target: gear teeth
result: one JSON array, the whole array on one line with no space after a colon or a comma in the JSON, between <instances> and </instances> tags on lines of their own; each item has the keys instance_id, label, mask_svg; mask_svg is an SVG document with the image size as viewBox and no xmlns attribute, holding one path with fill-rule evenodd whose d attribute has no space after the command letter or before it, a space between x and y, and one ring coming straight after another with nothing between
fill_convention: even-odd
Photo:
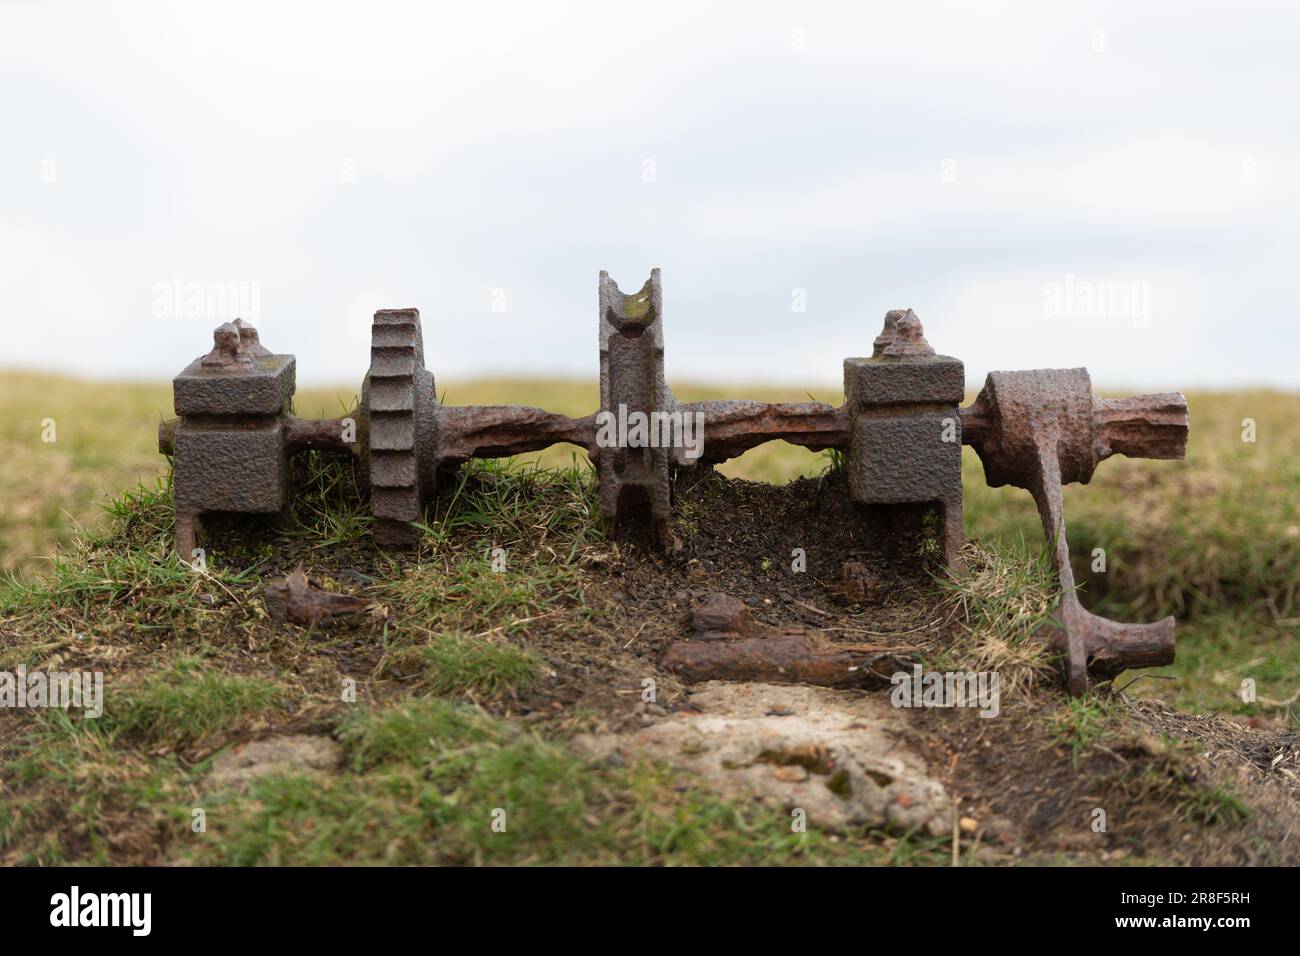
<instances>
[{"instance_id":1,"label":"gear teeth","mask_svg":"<svg viewBox=\"0 0 1300 956\"><path fill-rule=\"evenodd\" d=\"M368 407L370 422L369 444L374 538L383 547L410 548L417 544L421 533L409 523L420 519L421 511L416 443L418 379L424 368L421 330L418 309L376 311L372 325L371 362Z\"/></svg>"}]
</instances>

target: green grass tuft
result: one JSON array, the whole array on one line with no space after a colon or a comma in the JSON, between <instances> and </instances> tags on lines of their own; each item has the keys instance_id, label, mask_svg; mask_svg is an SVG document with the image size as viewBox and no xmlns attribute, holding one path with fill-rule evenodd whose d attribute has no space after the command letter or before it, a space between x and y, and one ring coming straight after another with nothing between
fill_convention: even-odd
<instances>
[{"instance_id":1,"label":"green grass tuft","mask_svg":"<svg viewBox=\"0 0 1300 956\"><path fill-rule=\"evenodd\" d=\"M1072 766L1077 768L1080 755L1108 733L1108 713L1104 705L1095 697L1070 698L1050 716L1050 731L1056 743L1069 748Z\"/></svg>"},{"instance_id":2,"label":"green grass tuft","mask_svg":"<svg viewBox=\"0 0 1300 956\"><path fill-rule=\"evenodd\" d=\"M278 709L282 691L276 684L261 678L229 674L198 658L186 656L150 673L120 698L107 686L105 714L96 723L98 729L111 733L138 734L153 743L178 747L199 742L239 721L266 714Z\"/></svg>"},{"instance_id":3,"label":"green grass tuft","mask_svg":"<svg viewBox=\"0 0 1300 956\"><path fill-rule=\"evenodd\" d=\"M439 695L453 695L467 692L490 695L519 690L533 682L540 671L541 661L525 649L507 643L494 643L485 637L454 634L435 637L427 644L401 648L390 655L387 663L405 673L418 672L417 685Z\"/></svg>"},{"instance_id":4,"label":"green grass tuft","mask_svg":"<svg viewBox=\"0 0 1300 956\"><path fill-rule=\"evenodd\" d=\"M435 698L411 698L397 705L380 710L355 712L346 716L338 728L337 736L348 752L355 769L359 771L396 763L417 764L438 755L444 757L471 744L476 745L497 738L498 732L492 720L474 709Z\"/></svg>"}]
</instances>

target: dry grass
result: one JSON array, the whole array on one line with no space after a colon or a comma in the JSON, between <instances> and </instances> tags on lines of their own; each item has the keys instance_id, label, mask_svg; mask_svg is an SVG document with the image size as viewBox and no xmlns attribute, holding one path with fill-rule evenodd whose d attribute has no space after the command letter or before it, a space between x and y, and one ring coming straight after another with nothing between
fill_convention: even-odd
<instances>
[{"instance_id":1,"label":"dry grass","mask_svg":"<svg viewBox=\"0 0 1300 956\"><path fill-rule=\"evenodd\" d=\"M961 634L944 653L944 670L999 673L1001 693L1011 698L1029 696L1037 687L1053 679L1056 671L1049 646L1039 636L1042 628L1049 624L1060 602L1053 573L1045 560L1012 561L1007 554L992 552L973 543L964 549L968 573L944 583L952 600L960 607Z\"/></svg>"}]
</instances>

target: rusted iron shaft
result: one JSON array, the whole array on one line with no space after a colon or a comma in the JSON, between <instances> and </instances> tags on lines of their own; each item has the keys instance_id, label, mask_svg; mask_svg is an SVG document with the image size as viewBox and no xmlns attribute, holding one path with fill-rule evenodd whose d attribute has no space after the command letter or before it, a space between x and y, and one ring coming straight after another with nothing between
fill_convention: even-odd
<instances>
[{"instance_id":1,"label":"rusted iron shaft","mask_svg":"<svg viewBox=\"0 0 1300 956\"><path fill-rule=\"evenodd\" d=\"M301 419L290 415L286 423L286 446L290 454L312 450L359 456L360 450L355 438L356 416L355 412L344 418L336 419Z\"/></svg>"},{"instance_id":2,"label":"rusted iron shaft","mask_svg":"<svg viewBox=\"0 0 1300 956\"><path fill-rule=\"evenodd\" d=\"M869 660L865 655L821 644L803 633L774 636L733 640L682 640L671 645L662 661L665 667L692 683L713 680L743 680L773 683L805 683L831 687L861 687L873 677L871 671L862 666Z\"/></svg>"},{"instance_id":3,"label":"rusted iron shaft","mask_svg":"<svg viewBox=\"0 0 1300 956\"><path fill-rule=\"evenodd\" d=\"M359 455L360 451L354 439L348 437L355 429L355 413L349 417L338 419L302 419L288 415L285 420L285 445L287 453L294 454L302 451L315 450L342 454ZM175 437L179 419L160 421L158 432L158 447L161 454L171 456L175 454Z\"/></svg>"},{"instance_id":4,"label":"rusted iron shaft","mask_svg":"<svg viewBox=\"0 0 1300 956\"><path fill-rule=\"evenodd\" d=\"M679 464L724 462L774 438L817 451L848 446L848 412L823 403L769 403L741 400L718 400L675 405L674 415L703 414L703 455L698 459L682 459ZM559 443L573 443L597 457L597 414L573 418L532 407L504 405L498 406L438 406L435 456L440 464L459 464L474 458L498 458L538 451ZM292 453L312 450L361 456L365 452L348 433L358 413L349 416L337 419L303 419L288 415L285 424L286 449ZM159 423L159 453L172 456L177 419Z\"/></svg>"},{"instance_id":5,"label":"rusted iron shaft","mask_svg":"<svg viewBox=\"0 0 1300 956\"><path fill-rule=\"evenodd\" d=\"M1115 399L1093 397L1092 421L1096 432L1096 462L1118 453L1129 457L1153 459L1180 459L1184 457L1188 432L1187 400L1181 393L1154 393ZM992 416L987 400L978 399L971 405L960 409L962 442L979 450L990 435Z\"/></svg>"},{"instance_id":6,"label":"rusted iron shaft","mask_svg":"<svg viewBox=\"0 0 1300 956\"><path fill-rule=\"evenodd\" d=\"M771 440L778 439L816 451L832 448L847 448L850 438L848 409L817 402L793 403L769 403L740 400L713 400L678 405L683 415L703 414L703 453L697 461L706 464L715 464L738 456L750 449Z\"/></svg>"},{"instance_id":7,"label":"rusted iron shaft","mask_svg":"<svg viewBox=\"0 0 1300 956\"><path fill-rule=\"evenodd\" d=\"M1151 459L1182 459L1185 455L1188 432L1188 416L1186 398L1181 393L1156 393L1116 399L1094 398L1094 418L1101 447L1099 457L1104 458L1114 454Z\"/></svg>"},{"instance_id":8,"label":"rusted iron shaft","mask_svg":"<svg viewBox=\"0 0 1300 956\"><path fill-rule=\"evenodd\" d=\"M679 421L687 416L702 415L702 455L694 460L684 455L680 443L674 443L678 465L713 464L731 459L767 441L779 439L817 451L830 447L845 448L850 440L847 410L822 403L774 403L716 400L673 405L671 412L661 412ZM440 462L459 463L475 458L496 458L541 450L557 443L572 443L598 457L601 451L597 444L598 422L596 414L576 419L525 406L439 406L437 410L437 456Z\"/></svg>"},{"instance_id":9,"label":"rusted iron shaft","mask_svg":"<svg viewBox=\"0 0 1300 956\"><path fill-rule=\"evenodd\" d=\"M590 451L595 448L596 414L576 419L531 407L517 406L439 406L436 411L437 444L436 455L439 463L462 463L472 458L489 458L506 457L541 450L558 443L571 443Z\"/></svg>"},{"instance_id":10,"label":"rusted iron shaft","mask_svg":"<svg viewBox=\"0 0 1300 956\"><path fill-rule=\"evenodd\" d=\"M688 415L702 415L702 454L697 460L679 455L678 465L723 462L767 441L779 439L815 450L848 446L848 411L822 403L767 403L741 400L675 404L667 414L678 420ZM532 407L503 405L499 406L438 406L436 410L436 457L440 464L459 464L474 458L498 458L538 451L559 443L575 444L597 458L601 451L597 443L599 424L597 412L577 419ZM289 439L297 447L343 450L334 439L335 421L309 422L295 421Z\"/></svg>"}]
</instances>

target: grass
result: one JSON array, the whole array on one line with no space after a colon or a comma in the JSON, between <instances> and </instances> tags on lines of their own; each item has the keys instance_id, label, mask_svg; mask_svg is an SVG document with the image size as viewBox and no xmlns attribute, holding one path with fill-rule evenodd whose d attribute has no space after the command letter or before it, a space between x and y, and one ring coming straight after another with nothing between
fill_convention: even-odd
<instances>
[{"instance_id":1,"label":"grass","mask_svg":"<svg viewBox=\"0 0 1300 956\"><path fill-rule=\"evenodd\" d=\"M446 743L451 742L453 748L499 740L501 735L495 723L486 715L469 708L434 698L415 698L381 711L349 714L338 728L337 738L349 748L353 769L361 771L386 765L428 761L437 751L439 756L447 756Z\"/></svg>"},{"instance_id":2,"label":"grass","mask_svg":"<svg viewBox=\"0 0 1300 956\"><path fill-rule=\"evenodd\" d=\"M265 679L227 673L207 667L204 661L195 657L184 657L169 662L163 667L150 673L120 699L122 703L108 706L95 730L110 733L138 734L148 745L175 748L202 742L218 730L228 732L235 722L259 716L277 708L281 692L277 685Z\"/></svg>"},{"instance_id":3,"label":"grass","mask_svg":"<svg viewBox=\"0 0 1300 956\"><path fill-rule=\"evenodd\" d=\"M89 667L106 672L106 711L96 722L58 712L0 722L0 862L397 863L944 863L949 843L905 834L795 834L782 811L711 797L662 767L593 765L512 717L517 702L546 679L546 659L527 643L538 623L579 630L596 612L587 607L588 570L604 553L587 462L570 447L464 469L426 515L416 555L375 567L368 593L390 613L329 635L269 629L256 594L264 564L289 547L328 568L332 555L364 551L368 521L351 469L318 455L302 458L296 528L250 554L217 554L201 574L170 555L170 492L152 434L168 392L152 386L102 386L9 373L0 375L0 394L15 412L0 425L0 566L12 577L0 583L0 666ZM1187 462L1107 461L1089 488L1067 488L1066 511L1084 601L1125 620L1179 614L1178 662L1138 687L1185 709L1292 721L1298 684L1300 427L1291 420L1292 395L1244 393L1192 397L1193 436ZM944 669L999 670L1004 694L1033 695L1048 667L1042 647L1028 636L1056 610L1033 503L1025 491L986 488L979 462L968 449L964 469L971 574L946 585L966 633L945 655ZM266 777L242 791L208 793L207 766L220 751L270 732L333 735L348 759L340 774ZM1223 786L1182 780L1173 765L1114 783L1204 825L1240 823L1249 808ZM486 381L447 389L452 403L529 403L576 415L595 407L595 386ZM1076 766L1108 740L1115 718L1093 697L1052 708L1044 728ZM774 481L842 466L842 461L772 442L720 468L725 474ZM801 390L678 388L684 401L739 393L784 401L807 398ZM304 392L296 403L303 414L335 414L346 395ZM359 683L359 703L342 702L337 687L344 676ZM190 831L191 812L199 804L208 811L208 833ZM1239 441L1242 417L1257 419L1259 441ZM58 421L58 441L42 443L36 422ZM1093 549L1105 549L1106 570L1092 571ZM495 810L505 810L505 832L492 829ZM1246 679L1254 681L1255 700L1241 699Z\"/></svg>"},{"instance_id":4,"label":"grass","mask_svg":"<svg viewBox=\"0 0 1300 956\"><path fill-rule=\"evenodd\" d=\"M1229 826L1243 822L1250 817L1250 810L1238 795L1222 786L1215 786L1197 789L1192 797L1182 804L1182 810L1187 819L1196 823L1218 826Z\"/></svg>"},{"instance_id":5,"label":"grass","mask_svg":"<svg viewBox=\"0 0 1300 956\"><path fill-rule=\"evenodd\" d=\"M0 861L31 864L158 862L261 864L499 863L548 864L920 863L941 861L943 848L905 836L865 833L848 840L815 831L795 833L781 809L749 806L706 794L662 767L594 765L564 744L483 709L473 701L525 691L541 672L543 660L506 639L518 618L559 606L581 610L580 561L590 540L590 490L577 470L552 474L485 463L467 470L461 494L467 513L431 513L420 561L376 585L402 612L379 643L368 637L352 652L346 636L318 639L268 630L251 595L254 577L217 568L202 576L166 557L165 484L124 493L108 505L109 524L68 549L48 575L3 588L3 650L36 666L105 669L105 714L96 721L45 710L0 723ZM258 779L242 789L213 791L207 775L214 756L251 738L294 730L334 736L346 750L345 768L327 777L291 773ZM346 704L337 695L337 677L400 667L404 678ZM503 624L478 636L426 627L495 619ZM319 680L282 665L285 655L301 653L330 676ZM506 568L497 572L481 553L494 540L509 545ZM82 637L65 645L44 638L53 622ZM323 652L370 654L365 661L335 665ZM206 602L219 582L230 590L224 601ZM196 808L205 812L206 831L190 827Z\"/></svg>"},{"instance_id":6,"label":"grass","mask_svg":"<svg viewBox=\"0 0 1300 956\"><path fill-rule=\"evenodd\" d=\"M144 862L158 858L145 841L167 817L169 804L182 799L189 773L172 755L148 756L120 747L111 734L100 732L93 721L72 720L65 711L51 711L29 722L19 740L4 742L5 775L0 786L0 859L19 865L61 865L74 862L106 863L121 853L124 846L139 841L132 849Z\"/></svg>"},{"instance_id":7,"label":"grass","mask_svg":"<svg viewBox=\"0 0 1300 956\"><path fill-rule=\"evenodd\" d=\"M784 810L714 797L663 766L594 764L566 745L474 703L526 690L539 675L544 661L506 638L519 617L581 608L580 565L592 540L590 489L577 469L553 474L487 464L469 469L461 496L471 521L454 512L431 513L421 561L376 587L402 611L374 654L373 670L401 667L404 679L351 704L339 701L334 680L312 681L276 664L304 638L267 631L249 594L254 582L236 572L226 577L230 598L215 607L202 600L213 582L168 562L161 549L168 528L158 512L166 487L131 491L109 504L110 524L67 551L50 576L5 589L5 649L46 668L65 664L107 669L105 715L90 721L54 710L0 725L0 758L9 770L0 782L0 861L25 863L180 862L230 864L459 863L572 864L933 864L947 861L947 843L906 834L796 832ZM257 779L241 788L214 791L206 773L216 754L250 739L290 728L335 736L346 752L344 769L328 776L289 773ZM88 636L83 644L54 648L40 638L53 619ZM485 635L432 627L498 618L504 622ZM481 550L495 540L509 545L506 568L496 572ZM346 651L346 636L306 648L316 662L323 647ZM195 808L204 810L206 831L191 829ZM358 671L349 663L330 675Z\"/></svg>"},{"instance_id":8,"label":"grass","mask_svg":"<svg viewBox=\"0 0 1300 956\"><path fill-rule=\"evenodd\" d=\"M361 539L369 532L371 518L364 506L356 471L338 458L310 453L294 462L300 473L296 478L295 487L299 489L293 504L296 526L287 533L315 549L322 550Z\"/></svg>"},{"instance_id":9,"label":"grass","mask_svg":"<svg viewBox=\"0 0 1300 956\"><path fill-rule=\"evenodd\" d=\"M387 660L388 667L397 667L405 674L415 673L418 686L436 694L453 695L469 692L490 696L524 688L537 678L542 663L535 655L512 644L496 643L464 634L435 636L429 643L403 648L392 653Z\"/></svg>"},{"instance_id":10,"label":"grass","mask_svg":"<svg viewBox=\"0 0 1300 956\"><path fill-rule=\"evenodd\" d=\"M213 623L226 621L224 606L241 603L256 579L250 568L234 568L213 564L199 572L171 552L170 492L165 479L156 479L153 484L125 491L104 505L110 521L51 559L46 574L0 579L0 638L22 621L29 640L0 640L0 667L31 666L53 654L72 656L104 643L109 627L114 637L145 641L185 635L210 636Z\"/></svg>"},{"instance_id":11,"label":"grass","mask_svg":"<svg viewBox=\"0 0 1300 956\"><path fill-rule=\"evenodd\" d=\"M1139 767L1125 766L1107 777L1107 790L1139 805L1146 814L1160 813L1161 824L1167 825L1171 820L1182 820L1198 826L1229 829L1245 823L1252 815L1252 810L1232 786L1205 779L1195 758L1199 748L1196 744L1167 737L1125 740L1121 733L1118 745L1121 750L1127 749L1130 754L1138 752L1150 758ZM1114 730L1114 711L1106 713L1104 707L1101 712L1088 715L1081 725L1083 733L1091 738L1084 748L1096 745L1099 725L1108 721Z\"/></svg>"},{"instance_id":12,"label":"grass","mask_svg":"<svg viewBox=\"0 0 1300 956\"><path fill-rule=\"evenodd\" d=\"M1070 699L1049 717L1051 737L1060 745L1069 748L1072 766L1077 768L1080 755L1099 740L1106 736L1111 729L1107 725L1108 712L1103 704L1095 696Z\"/></svg>"},{"instance_id":13,"label":"grass","mask_svg":"<svg viewBox=\"0 0 1300 956\"><path fill-rule=\"evenodd\" d=\"M1028 695L1055 671L1049 647L1037 638L1039 631L1053 622L1059 602L1054 573L1044 552L1025 559L1010 551L993 551L969 543L964 553L968 564L966 574L939 581L961 612L959 619L964 621L964 633L932 662L936 670L999 673L1000 692L1012 697Z\"/></svg>"}]
</instances>

